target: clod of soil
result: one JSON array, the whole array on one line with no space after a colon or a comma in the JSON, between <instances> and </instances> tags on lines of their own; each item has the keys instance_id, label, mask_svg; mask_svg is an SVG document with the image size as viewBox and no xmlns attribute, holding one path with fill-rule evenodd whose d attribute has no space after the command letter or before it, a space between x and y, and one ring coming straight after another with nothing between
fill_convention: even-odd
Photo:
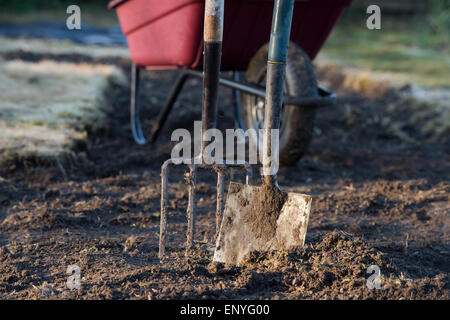
<instances>
[{"instance_id":1,"label":"clod of soil","mask_svg":"<svg viewBox=\"0 0 450 320\"><path fill-rule=\"evenodd\" d=\"M332 232L332 233L317 237L303 247L288 251L252 252L243 264L248 270L241 273L236 282L249 291L269 291L275 289L289 293L286 297L292 299L308 297L315 299L323 298L330 299L346 299L350 298L363 299L381 298L398 299L406 298L411 299L421 295L438 298L445 286L445 276L441 275L433 278L426 278L419 281L406 278L388 255L368 245L363 239L344 232ZM374 289L369 285L374 284L369 277L374 271L368 272L370 266L380 269L379 280L379 289Z\"/></svg>"},{"instance_id":2,"label":"clod of soil","mask_svg":"<svg viewBox=\"0 0 450 320\"><path fill-rule=\"evenodd\" d=\"M256 237L269 241L274 237L276 233L277 221L283 206L287 198L287 193L282 191L277 187L273 185L263 183L249 203L250 209L245 218L246 222L248 223Z\"/></svg>"}]
</instances>

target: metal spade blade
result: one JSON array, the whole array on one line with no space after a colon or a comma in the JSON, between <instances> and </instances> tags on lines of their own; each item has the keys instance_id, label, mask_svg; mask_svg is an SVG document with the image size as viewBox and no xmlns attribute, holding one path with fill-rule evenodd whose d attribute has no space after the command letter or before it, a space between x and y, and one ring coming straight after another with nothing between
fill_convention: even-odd
<instances>
[{"instance_id":1,"label":"metal spade blade","mask_svg":"<svg viewBox=\"0 0 450 320\"><path fill-rule=\"evenodd\" d=\"M258 227L252 219L251 204L253 199L258 193L260 187L235 183L230 183L222 223L216 245L213 261L229 264L239 264L244 259L246 255L253 251L287 250L293 247L304 245L312 199L311 196L297 193L287 193L287 197L282 207L276 222L276 227L272 236L267 239L267 234L263 236L254 230Z\"/></svg>"}]
</instances>

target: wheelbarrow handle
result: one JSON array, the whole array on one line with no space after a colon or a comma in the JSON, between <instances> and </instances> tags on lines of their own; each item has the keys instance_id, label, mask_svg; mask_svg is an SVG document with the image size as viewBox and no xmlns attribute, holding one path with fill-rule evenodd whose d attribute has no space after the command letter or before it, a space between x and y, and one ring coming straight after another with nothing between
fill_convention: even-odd
<instances>
[{"instance_id":1,"label":"wheelbarrow handle","mask_svg":"<svg viewBox=\"0 0 450 320\"><path fill-rule=\"evenodd\" d=\"M271 32L267 65L267 76L265 106L265 117L263 141L263 182L278 186L276 173L278 169L278 158L279 147L277 144L272 149L272 143L278 140L273 135L279 134L280 124L280 116L283 100L283 90L291 27L294 4L294 0L275 0Z\"/></svg>"}]
</instances>

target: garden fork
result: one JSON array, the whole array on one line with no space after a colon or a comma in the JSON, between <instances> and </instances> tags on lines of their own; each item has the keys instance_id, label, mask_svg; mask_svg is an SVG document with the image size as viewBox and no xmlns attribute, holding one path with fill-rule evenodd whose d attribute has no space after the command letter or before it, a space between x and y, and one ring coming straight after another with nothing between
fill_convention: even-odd
<instances>
[{"instance_id":1,"label":"garden fork","mask_svg":"<svg viewBox=\"0 0 450 320\"><path fill-rule=\"evenodd\" d=\"M222 219L224 207L224 179L226 171L230 167L240 167L246 170L246 184L250 183L252 173L250 165L244 161L237 161L232 164L223 164L215 159L204 154L207 140L205 136L207 130L216 128L220 66L222 50L224 6L224 0L205 0L204 38L203 87L202 132L202 140L200 153L196 158L184 160L181 164L177 161L170 159L164 162L161 169L161 210L160 225L159 258L162 259L165 255L165 248L167 228L168 173L169 165L185 165L190 169L185 179L189 185L189 189L187 213L188 222L187 231L187 243L186 254L188 255L193 246L194 242L196 207L195 199L196 189L196 175L199 168L211 170L217 172L217 193L216 216L216 239L218 234Z\"/></svg>"}]
</instances>

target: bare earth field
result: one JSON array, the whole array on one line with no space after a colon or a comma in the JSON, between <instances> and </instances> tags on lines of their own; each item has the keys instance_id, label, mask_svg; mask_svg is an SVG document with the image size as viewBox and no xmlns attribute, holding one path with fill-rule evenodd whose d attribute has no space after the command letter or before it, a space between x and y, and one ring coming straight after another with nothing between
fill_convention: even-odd
<instances>
[{"instance_id":1,"label":"bare earth field","mask_svg":"<svg viewBox=\"0 0 450 320\"><path fill-rule=\"evenodd\" d=\"M295 167L280 170L280 184L285 190L312 194L313 203L305 247L287 252L253 253L242 266L228 266L211 263L215 221L215 176L206 172L201 174L198 190L198 221L194 254L186 259L184 253L186 222L187 189L181 168L172 170L169 188L168 258L161 262L157 259L158 247L160 203L160 166L171 152L170 134L174 128L192 128L193 121L201 118L201 86L199 81L190 81L156 145L140 147L132 142L128 121L129 88L112 84L102 111L108 115L108 126L99 130L87 129L88 139L73 146L73 153L85 155L56 166L45 166L32 159L6 163L0 171L0 299L331 299L449 299L450 245L450 142L448 134L434 140L422 133L426 123L413 122L415 109L395 91L387 90L371 98L343 86L338 73L331 75L321 68L317 76L340 95L338 106L318 111L315 135L308 153ZM176 73L146 73L146 80L141 91L147 127L166 97ZM22 59L26 61L52 60L75 62L116 64L129 74L128 60L118 58L107 59L70 54L32 54L18 51L1 56L6 60ZM233 128L231 94L223 89L218 122L222 128ZM81 290L67 290L67 266L76 264L81 268ZM369 276L366 268L375 264L381 269L381 289L367 289L366 282Z\"/></svg>"}]
</instances>

